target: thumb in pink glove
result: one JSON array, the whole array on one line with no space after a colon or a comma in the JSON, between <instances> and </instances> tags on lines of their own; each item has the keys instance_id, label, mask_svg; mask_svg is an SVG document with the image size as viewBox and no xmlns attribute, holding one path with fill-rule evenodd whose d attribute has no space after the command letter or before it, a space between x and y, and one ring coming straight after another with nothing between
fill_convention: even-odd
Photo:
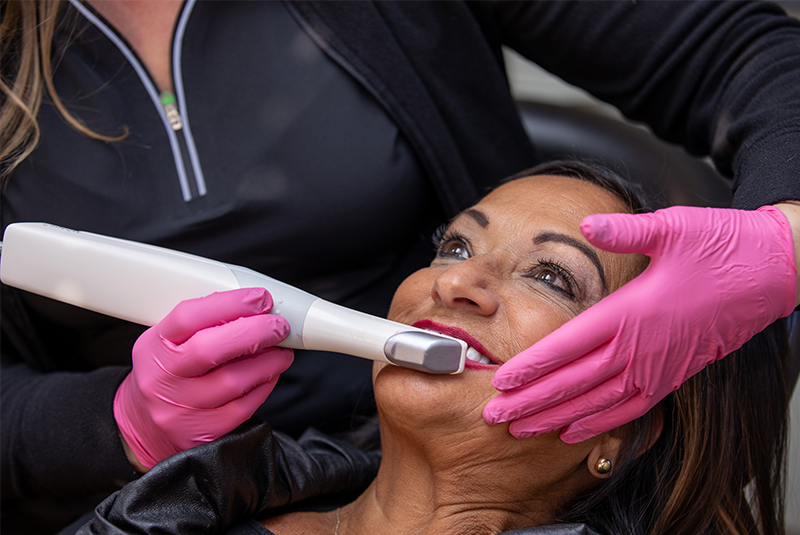
<instances>
[{"instance_id":1,"label":"thumb in pink glove","mask_svg":"<svg viewBox=\"0 0 800 535\"><path fill-rule=\"evenodd\" d=\"M122 436L140 463L148 468L170 455L215 439L231 431L251 416L270 394L280 374L293 362L292 350L273 347L288 335L290 327L284 318L266 313L272 308L272 298L266 290L257 287L217 293L201 298L181 302L160 322L143 333L135 343L132 354L133 368L117 390L114 402L114 414Z\"/></svg>"},{"instance_id":2,"label":"thumb in pink glove","mask_svg":"<svg viewBox=\"0 0 800 535\"><path fill-rule=\"evenodd\" d=\"M772 322L793 312L797 282L791 229L784 213L769 205L754 211L702 208L674 207L647 214L599 214L586 217L580 230L594 246L615 253L643 253L652 259L643 273L499 368L492 383L501 393L484 408L484 419L491 424L510 421L510 433L519 438L548 433L565 426L559 436L567 443L576 443L624 424L640 416L708 364L732 352Z\"/></svg>"}]
</instances>

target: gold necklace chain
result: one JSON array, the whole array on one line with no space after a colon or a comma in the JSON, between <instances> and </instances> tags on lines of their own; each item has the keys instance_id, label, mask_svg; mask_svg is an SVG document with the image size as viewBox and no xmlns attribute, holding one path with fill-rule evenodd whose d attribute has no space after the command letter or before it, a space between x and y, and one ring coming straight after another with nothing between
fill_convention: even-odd
<instances>
[{"instance_id":1,"label":"gold necklace chain","mask_svg":"<svg viewBox=\"0 0 800 535\"><path fill-rule=\"evenodd\" d=\"M340 521L340 509L342 508L337 508L336 511L336 522L334 531L334 535L338 535L339 531Z\"/></svg>"}]
</instances>

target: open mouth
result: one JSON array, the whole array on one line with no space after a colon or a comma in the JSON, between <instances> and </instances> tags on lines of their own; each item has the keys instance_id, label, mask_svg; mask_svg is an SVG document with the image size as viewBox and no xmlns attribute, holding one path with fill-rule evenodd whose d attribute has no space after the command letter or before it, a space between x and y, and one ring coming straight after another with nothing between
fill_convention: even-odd
<instances>
[{"instance_id":1,"label":"open mouth","mask_svg":"<svg viewBox=\"0 0 800 535\"><path fill-rule=\"evenodd\" d=\"M415 323L413 326L427 331L445 335L462 340L468 344L468 348L466 354L466 358L473 362L485 365L499 365L494 359L486 355L487 351L475 338L461 328L443 325L429 320L422 320Z\"/></svg>"}]
</instances>

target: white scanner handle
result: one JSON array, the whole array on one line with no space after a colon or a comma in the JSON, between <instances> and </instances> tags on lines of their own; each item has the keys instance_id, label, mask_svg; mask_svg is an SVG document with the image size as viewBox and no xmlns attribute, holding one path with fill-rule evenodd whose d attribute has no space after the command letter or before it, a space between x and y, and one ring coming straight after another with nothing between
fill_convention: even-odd
<instances>
[{"instance_id":1,"label":"white scanner handle","mask_svg":"<svg viewBox=\"0 0 800 535\"><path fill-rule=\"evenodd\" d=\"M287 319L291 327L290 335L279 346L291 348L334 351L369 359L390 362L436 373L458 373L462 371L466 344L459 340L462 349L459 363L451 358L452 348L446 350L447 357L431 358L431 344L438 341L418 337L409 344L421 344L421 350L403 352L405 341L397 348L397 358L386 358L396 356L387 341L400 332L423 332L419 329L345 308L249 269L159 247L40 223L14 223L5 229L0 260L0 278L5 284L101 313L148 326L156 324L181 301L208 295L214 292L246 287L264 287L272 294L274 305L272 312ZM437 371L435 361L446 363ZM436 335L450 343L455 339Z\"/></svg>"}]
</instances>

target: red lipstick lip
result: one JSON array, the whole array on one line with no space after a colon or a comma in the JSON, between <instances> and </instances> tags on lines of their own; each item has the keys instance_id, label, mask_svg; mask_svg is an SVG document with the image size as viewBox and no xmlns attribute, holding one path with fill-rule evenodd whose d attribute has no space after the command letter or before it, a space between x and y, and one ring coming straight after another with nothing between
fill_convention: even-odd
<instances>
[{"instance_id":1,"label":"red lipstick lip","mask_svg":"<svg viewBox=\"0 0 800 535\"><path fill-rule=\"evenodd\" d=\"M430 320L419 320L411 326L422 329L426 329L437 332L462 340L494 363L492 367L499 365L497 359L490 354L483 345L479 342L471 335L462 329L457 327L440 324ZM469 368L479 368L490 367L490 365L482 364L466 358L465 366Z\"/></svg>"}]
</instances>

